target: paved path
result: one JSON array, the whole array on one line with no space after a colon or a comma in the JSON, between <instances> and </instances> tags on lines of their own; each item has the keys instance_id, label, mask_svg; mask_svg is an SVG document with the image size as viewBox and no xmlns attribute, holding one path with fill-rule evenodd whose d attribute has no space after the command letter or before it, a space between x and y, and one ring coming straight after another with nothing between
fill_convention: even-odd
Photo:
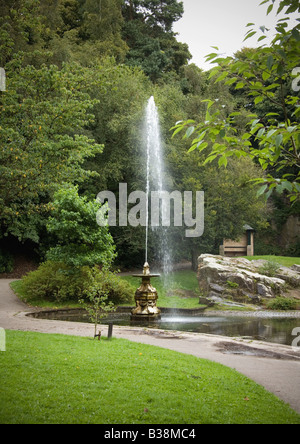
<instances>
[{"instance_id":1,"label":"paved path","mask_svg":"<svg viewBox=\"0 0 300 444\"><path fill-rule=\"evenodd\" d=\"M118 327L114 326L114 337L127 339L135 342L157 346L211 360L235 369L260 384L290 405L294 409L300 413L300 350L295 352L292 347L255 341L238 340L205 334L186 333L129 327ZM26 316L31 310L16 297L9 285L11 280L1 279L0 284L0 327L6 329L47 333L54 333L78 336L93 336L94 325L89 324L37 319ZM101 326L104 335L107 335L107 326Z\"/></svg>"}]
</instances>

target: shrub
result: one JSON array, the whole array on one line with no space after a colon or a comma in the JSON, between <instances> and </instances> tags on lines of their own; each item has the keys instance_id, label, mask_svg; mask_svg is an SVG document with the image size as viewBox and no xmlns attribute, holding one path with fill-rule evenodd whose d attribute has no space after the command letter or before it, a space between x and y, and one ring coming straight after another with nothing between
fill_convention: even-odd
<instances>
[{"instance_id":1,"label":"shrub","mask_svg":"<svg viewBox=\"0 0 300 444\"><path fill-rule=\"evenodd\" d=\"M133 303L134 299L135 290L129 283L122 279L114 273L107 271L102 271L96 274L96 278L99 286L104 292L108 294L108 301L112 302L115 304Z\"/></svg>"},{"instance_id":2,"label":"shrub","mask_svg":"<svg viewBox=\"0 0 300 444\"><path fill-rule=\"evenodd\" d=\"M106 270L101 270L97 267L71 267L61 263L48 261L40 265L36 271L32 272L25 276L22 282L22 294L28 302L36 300L43 300L63 302L64 301L78 301L87 297L93 291L94 295L108 293L108 301L115 304L126 303L132 303L133 300L134 290L127 282L122 280L116 274Z\"/></svg>"},{"instance_id":3,"label":"shrub","mask_svg":"<svg viewBox=\"0 0 300 444\"><path fill-rule=\"evenodd\" d=\"M97 224L97 213L100 209L101 205L95 201L90 201L85 197L79 196L77 187L70 187L68 188L59 190L54 197L52 216L49 220L47 225L47 229L52 238L52 247L47 253L47 259L56 262L62 262L66 264L70 267L82 267L87 266L92 267L99 265L109 268L116 256L114 242L107 226L103 227Z\"/></svg>"},{"instance_id":4,"label":"shrub","mask_svg":"<svg viewBox=\"0 0 300 444\"><path fill-rule=\"evenodd\" d=\"M13 256L9 253L1 249L0 250L0 273L9 273L13 271L13 267L14 263Z\"/></svg>"},{"instance_id":5,"label":"shrub","mask_svg":"<svg viewBox=\"0 0 300 444\"><path fill-rule=\"evenodd\" d=\"M258 271L260 274L271 277L275 277L277 274L280 268L280 266L277 262L271 261L266 261L266 263L259 268Z\"/></svg>"},{"instance_id":6,"label":"shrub","mask_svg":"<svg viewBox=\"0 0 300 444\"><path fill-rule=\"evenodd\" d=\"M297 303L295 300L288 298L280 297L278 297L268 302L267 307L268 309L273 310L283 310L281 311L295 310L297 305Z\"/></svg>"}]
</instances>

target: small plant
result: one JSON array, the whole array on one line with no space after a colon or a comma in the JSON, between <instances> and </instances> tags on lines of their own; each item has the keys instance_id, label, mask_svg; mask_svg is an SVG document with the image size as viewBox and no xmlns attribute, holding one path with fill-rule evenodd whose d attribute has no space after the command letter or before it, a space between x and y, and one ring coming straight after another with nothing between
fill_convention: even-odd
<instances>
[{"instance_id":1,"label":"small plant","mask_svg":"<svg viewBox=\"0 0 300 444\"><path fill-rule=\"evenodd\" d=\"M97 293L97 289L95 287L94 292L90 290L86 296L87 300L83 299L79 301L83 306L88 313L91 321L94 325L94 338L98 337L97 336L97 329L98 325L101 321L101 319L106 318L108 314L114 312L117 308L110 302L108 302L108 293ZM100 336L98 335L98 336L100 340Z\"/></svg>"},{"instance_id":2,"label":"small plant","mask_svg":"<svg viewBox=\"0 0 300 444\"><path fill-rule=\"evenodd\" d=\"M259 268L258 271L261 274L270 277L274 277L277 275L280 268L280 266L277 262L271 261L266 261L266 263Z\"/></svg>"},{"instance_id":3,"label":"small plant","mask_svg":"<svg viewBox=\"0 0 300 444\"><path fill-rule=\"evenodd\" d=\"M226 284L227 284L228 287L235 289L239 288L239 284L236 283L228 280Z\"/></svg>"},{"instance_id":4,"label":"small plant","mask_svg":"<svg viewBox=\"0 0 300 444\"><path fill-rule=\"evenodd\" d=\"M295 310L297 305L297 302L290 298L278 297L272 300L267 303L267 308L271 310L280 310L282 311Z\"/></svg>"}]
</instances>

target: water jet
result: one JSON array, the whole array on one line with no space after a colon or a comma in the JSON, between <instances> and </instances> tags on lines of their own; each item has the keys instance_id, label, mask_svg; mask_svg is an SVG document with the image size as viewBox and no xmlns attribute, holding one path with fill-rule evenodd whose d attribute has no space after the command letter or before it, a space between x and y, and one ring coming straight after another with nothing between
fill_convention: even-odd
<instances>
[{"instance_id":1,"label":"water jet","mask_svg":"<svg viewBox=\"0 0 300 444\"><path fill-rule=\"evenodd\" d=\"M156 189L156 191L163 191L164 186L163 179L164 172L160 130L158 111L155 102L153 95L148 101L146 110L144 130L146 137L146 222L145 245L145 262L142 275L133 275L133 277L142 277L142 284L136 291L135 296L136 308L132 311L131 322L150 322L161 319L161 312L157 306L157 302L158 296L157 291L151 284L150 279L153 277L159 277L160 275L150 273L150 268L148 262L149 221L149 198L151 189ZM157 234L159 255L162 262L164 273L171 271L170 267L171 261L169 249L167 246L165 230L160 230Z\"/></svg>"}]
</instances>

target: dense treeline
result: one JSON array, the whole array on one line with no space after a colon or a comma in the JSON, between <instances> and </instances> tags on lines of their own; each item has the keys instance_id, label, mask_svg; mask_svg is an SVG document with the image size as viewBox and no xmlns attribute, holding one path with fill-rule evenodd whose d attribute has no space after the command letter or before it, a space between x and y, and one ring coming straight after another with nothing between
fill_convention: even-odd
<instances>
[{"instance_id":1,"label":"dense treeline","mask_svg":"<svg viewBox=\"0 0 300 444\"><path fill-rule=\"evenodd\" d=\"M0 66L6 70L6 92L0 92L0 236L2 248L15 241L37 251L42 260L48 250L63 242L49 231L49 222L58 211L55 203L59 193L84 196L87 201L93 201L100 191L107 190L117 193L119 182L128 182L128 191L145 188L145 179L142 125L146 100L153 94L159 107L167 168L169 190L205 191L205 233L201 239L185 239L183 229L170 230L170 243L176 237L175 260L195 258L201 252L217 252L223 237L238 237L245 223L253 225L258 232L267 228L270 211L262 198L257 198L257 190L249 181L263 173L254 163L244 158L230 161L226 170L218 170L217 164L203 165L204 156L196 152L188 153L189 141L173 138L170 129L177 121L188 118L205 119L206 109L205 98L216 99L223 105L224 118L230 113L246 105L247 97L234 92L222 82L215 84L209 79L209 74L188 63L191 57L188 46L177 41L172 25L183 15L183 4L175 0L58 0L49 2L44 0L0 0ZM119 263L129 265L141 264L144 256L144 232L142 228L123 227L111 229ZM155 259L155 239L151 239L150 246L153 261ZM238 123L237 131L244 131L244 122L242 117ZM109 257L113 258L113 247L109 241Z\"/></svg>"}]
</instances>

